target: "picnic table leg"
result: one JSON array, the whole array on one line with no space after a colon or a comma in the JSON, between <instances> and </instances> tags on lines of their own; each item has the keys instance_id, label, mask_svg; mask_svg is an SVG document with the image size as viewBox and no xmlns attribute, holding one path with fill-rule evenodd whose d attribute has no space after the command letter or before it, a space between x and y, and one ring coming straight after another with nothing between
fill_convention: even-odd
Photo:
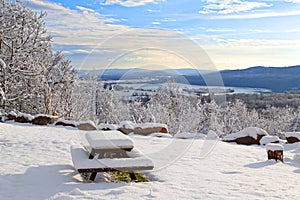
<instances>
[{"instance_id":1,"label":"picnic table leg","mask_svg":"<svg viewBox=\"0 0 300 200\"><path fill-rule=\"evenodd\" d=\"M97 174L97 172L92 172L90 176L90 180L89 178L90 181L94 181Z\"/></svg>"},{"instance_id":2,"label":"picnic table leg","mask_svg":"<svg viewBox=\"0 0 300 200\"><path fill-rule=\"evenodd\" d=\"M89 159L93 159L94 157L90 152Z\"/></svg>"},{"instance_id":3,"label":"picnic table leg","mask_svg":"<svg viewBox=\"0 0 300 200\"><path fill-rule=\"evenodd\" d=\"M129 172L130 177L132 181L136 181L137 180L136 176L134 172Z\"/></svg>"}]
</instances>

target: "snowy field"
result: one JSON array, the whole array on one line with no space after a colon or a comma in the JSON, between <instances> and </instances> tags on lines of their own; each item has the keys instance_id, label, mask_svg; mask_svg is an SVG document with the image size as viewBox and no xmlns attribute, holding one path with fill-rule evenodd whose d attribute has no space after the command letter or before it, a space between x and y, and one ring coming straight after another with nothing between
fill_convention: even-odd
<instances>
[{"instance_id":1,"label":"snowy field","mask_svg":"<svg viewBox=\"0 0 300 200\"><path fill-rule=\"evenodd\" d=\"M72 128L56 127L51 126L45 127L14 123L0 123L0 199L20 199L24 200L43 199L60 199L64 200L79 199L296 199L300 199L300 159L294 159L295 154L300 153L300 144L285 145L285 163L267 161L266 150L260 146L244 146L212 140L190 140L136 136L131 136L137 148L148 156L152 158L156 167L153 171L144 173L153 182L145 183L113 183L105 182L105 177L98 174L94 183L83 183L72 165L70 150L71 141L81 143L84 132Z\"/></svg>"}]
</instances>

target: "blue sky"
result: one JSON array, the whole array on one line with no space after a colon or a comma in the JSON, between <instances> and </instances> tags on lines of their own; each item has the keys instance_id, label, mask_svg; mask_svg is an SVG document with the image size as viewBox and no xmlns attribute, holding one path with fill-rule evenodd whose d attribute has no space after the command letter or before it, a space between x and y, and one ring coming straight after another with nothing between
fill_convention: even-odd
<instances>
[{"instance_id":1,"label":"blue sky","mask_svg":"<svg viewBox=\"0 0 300 200\"><path fill-rule=\"evenodd\" d=\"M300 64L300 0L266 0L262 1L254 0L89 0L74 1L68 0L50 0L46 1L34 0L27 0L29 6L37 11L44 10L48 13L45 19L47 29L53 36L53 43L56 50L62 50L77 68L135 67L149 67L154 66L168 68L196 67L203 69L208 69L214 67L218 69L230 69L245 68L253 66L287 66Z\"/></svg>"}]
</instances>

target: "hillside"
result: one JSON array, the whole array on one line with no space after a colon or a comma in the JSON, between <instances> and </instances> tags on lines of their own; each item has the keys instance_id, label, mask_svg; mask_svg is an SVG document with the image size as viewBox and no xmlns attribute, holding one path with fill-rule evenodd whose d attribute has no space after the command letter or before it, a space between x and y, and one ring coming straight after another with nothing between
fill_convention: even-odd
<instances>
[{"instance_id":1,"label":"hillside","mask_svg":"<svg viewBox=\"0 0 300 200\"><path fill-rule=\"evenodd\" d=\"M274 92L282 92L288 90L300 90L300 82L299 78L300 70L300 66L294 66L292 67L254 67L243 70L232 70L222 71L221 74L225 85L228 86L249 87L256 88L264 88L272 90Z\"/></svg>"},{"instance_id":2,"label":"hillside","mask_svg":"<svg viewBox=\"0 0 300 200\"><path fill-rule=\"evenodd\" d=\"M232 87L242 87L259 88L263 88L271 90L274 92L283 92L289 90L300 90L300 81L299 77L300 71L300 66L293 66L291 67L252 67L247 69L237 70L228 70L220 71L220 74L223 80L225 86ZM205 81L202 77L186 75L186 79L192 84L197 85L205 85ZM213 79L216 74L207 74L203 76L208 79Z\"/></svg>"},{"instance_id":3,"label":"hillside","mask_svg":"<svg viewBox=\"0 0 300 200\"><path fill-rule=\"evenodd\" d=\"M299 189L300 179L300 161L292 159L296 153L300 153L298 144L285 145L285 163L267 161L266 150L260 146L245 146L204 139L192 140L138 136L131 136L138 148L148 156L152 158L156 167L155 170L144 174L153 181L146 183L117 183L105 182L104 176L97 176L94 183L83 183L72 165L70 150L70 142L81 143L85 132L69 128L49 126L37 126L15 123L0 123L0 165L0 193L1 199L21 199L25 200L40 199L58 200L63 199L197 199L300 199Z\"/></svg>"}]
</instances>

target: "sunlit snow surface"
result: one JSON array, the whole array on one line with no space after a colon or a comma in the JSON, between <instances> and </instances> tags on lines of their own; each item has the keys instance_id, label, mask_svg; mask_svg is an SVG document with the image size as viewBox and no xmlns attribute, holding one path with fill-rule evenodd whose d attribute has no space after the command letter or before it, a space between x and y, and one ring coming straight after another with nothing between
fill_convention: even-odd
<instances>
[{"instance_id":1,"label":"sunlit snow surface","mask_svg":"<svg viewBox=\"0 0 300 200\"><path fill-rule=\"evenodd\" d=\"M21 199L25 200L40 199L300 199L300 165L298 156L300 152L298 143L284 146L285 163L271 161L267 161L267 154L265 148L260 146L245 146L211 140L191 140L138 136L130 136L134 141L135 147L151 158L152 154L155 165L160 166L151 172L143 173L153 181L146 183L107 183L101 174L96 177L95 183L83 183L72 165L70 150L71 143L80 143L83 138L82 132L74 128L34 126L15 123L0 123L0 199ZM171 153L180 155L175 160ZM168 147L174 148L173 152ZM182 156L179 152L185 152ZM156 157L154 155L162 155Z\"/></svg>"}]
</instances>

